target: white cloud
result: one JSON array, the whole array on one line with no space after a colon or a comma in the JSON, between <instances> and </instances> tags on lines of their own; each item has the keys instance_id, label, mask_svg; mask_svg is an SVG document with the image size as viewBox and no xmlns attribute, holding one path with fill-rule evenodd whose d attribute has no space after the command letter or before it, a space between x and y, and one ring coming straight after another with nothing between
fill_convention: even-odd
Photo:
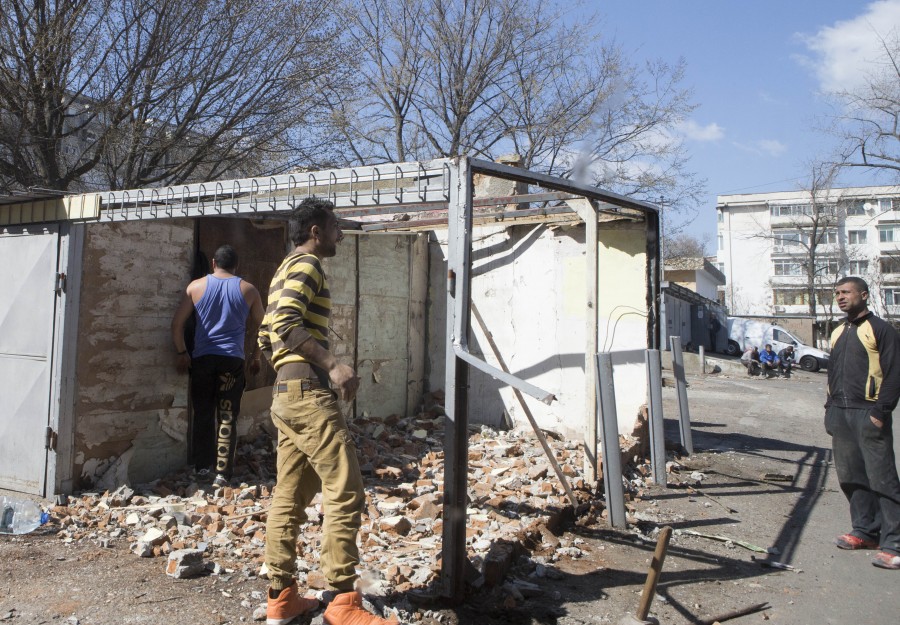
<instances>
[{"instance_id":1,"label":"white cloud","mask_svg":"<svg viewBox=\"0 0 900 625\"><path fill-rule=\"evenodd\" d=\"M764 140L760 140L756 142L757 147L764 153L774 157L779 156L787 150L787 145L777 140L766 139Z\"/></svg>"},{"instance_id":2,"label":"white cloud","mask_svg":"<svg viewBox=\"0 0 900 625\"><path fill-rule=\"evenodd\" d=\"M824 27L813 35L799 35L814 57L799 59L805 64L809 65L815 73L823 91L851 90L861 85L867 75L875 69L874 63L882 56L881 40L896 36L900 30L900 0L878 0L867 5L862 13L855 18Z\"/></svg>"},{"instance_id":3,"label":"white cloud","mask_svg":"<svg viewBox=\"0 0 900 625\"><path fill-rule=\"evenodd\" d=\"M710 123L704 126L699 125L695 120L686 120L677 126L677 130L684 135L687 139L701 142L710 141L717 141L724 137L724 129L715 122Z\"/></svg>"},{"instance_id":4,"label":"white cloud","mask_svg":"<svg viewBox=\"0 0 900 625\"><path fill-rule=\"evenodd\" d=\"M788 147L785 143L774 139L761 139L748 144L734 142L733 145L737 148L747 152L761 156L778 157L787 151Z\"/></svg>"}]
</instances>

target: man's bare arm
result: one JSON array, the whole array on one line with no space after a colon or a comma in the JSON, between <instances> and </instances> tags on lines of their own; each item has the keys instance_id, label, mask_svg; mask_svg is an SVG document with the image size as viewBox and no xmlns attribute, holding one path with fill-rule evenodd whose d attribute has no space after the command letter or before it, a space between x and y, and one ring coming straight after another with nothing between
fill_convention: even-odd
<instances>
[{"instance_id":1,"label":"man's bare arm","mask_svg":"<svg viewBox=\"0 0 900 625\"><path fill-rule=\"evenodd\" d=\"M178 355L178 360L176 364L176 368L180 373L184 373L190 365L190 356L187 352L184 337L184 331L186 323L193 311L194 307L193 301L188 288L185 291L173 317L171 324L171 335L174 346Z\"/></svg>"}]
</instances>

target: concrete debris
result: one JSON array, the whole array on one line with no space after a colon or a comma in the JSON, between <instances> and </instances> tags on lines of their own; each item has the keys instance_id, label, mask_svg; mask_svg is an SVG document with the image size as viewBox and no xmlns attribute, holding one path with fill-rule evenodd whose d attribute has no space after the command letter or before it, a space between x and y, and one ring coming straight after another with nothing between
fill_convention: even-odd
<instances>
[{"instance_id":1,"label":"concrete debris","mask_svg":"<svg viewBox=\"0 0 900 625\"><path fill-rule=\"evenodd\" d=\"M204 560L204 551L197 549L180 549L169 553L166 569L166 574L171 577L178 579L189 578L199 576L207 571L207 566Z\"/></svg>"},{"instance_id":2,"label":"concrete debris","mask_svg":"<svg viewBox=\"0 0 900 625\"><path fill-rule=\"evenodd\" d=\"M236 573L247 578L266 577L264 558L266 514L275 488L275 455L271 437L261 430L254 440L242 440L237 449L236 474L228 486L215 488L210 478L186 469L148 484L123 486L100 493L84 493L64 499L50 511L60 539L68 543L82 541L111 546L124 542L137 557L167 557L166 574L179 579L196 575ZM562 575L552 564L562 559L584 557L586 544L562 538L563 523L576 522L582 528L604 523L603 487L582 479L583 447L577 442L550 435L549 443L580 504L577 518L536 437L527 427L500 432L487 427L472 427L468 445L469 479L466 542L469 559L476 566L471 584L497 592L514 605L541 594L540 580ZM443 524L444 418L438 393L429 410L415 417L359 418L349 424L356 445L360 466L366 468L366 497L360 534L362 579L367 579L365 593L369 598L427 588L439 579ZM301 586L322 592L328 585L319 567L322 519L321 498L311 501L298 537L298 576ZM625 483L627 500L638 501L650 480L645 461L639 458L637 465L628 465ZM255 620L265 619L264 595L246 600ZM622 436L623 453L633 457L645 442ZM421 620L421 612L401 606L397 615L403 623Z\"/></svg>"}]
</instances>

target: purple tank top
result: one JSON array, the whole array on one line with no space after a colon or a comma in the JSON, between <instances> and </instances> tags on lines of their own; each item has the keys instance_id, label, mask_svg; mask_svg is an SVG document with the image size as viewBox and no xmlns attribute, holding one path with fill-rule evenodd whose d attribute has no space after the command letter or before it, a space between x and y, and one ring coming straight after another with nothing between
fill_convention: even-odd
<instances>
[{"instance_id":1,"label":"purple tank top","mask_svg":"<svg viewBox=\"0 0 900 625\"><path fill-rule=\"evenodd\" d=\"M220 355L244 358L244 341L246 321L249 312L249 308L240 289L241 278L235 277L224 279L217 278L210 274L207 278L206 290L200 300L195 304L196 316L195 344L192 355L194 358L205 355Z\"/></svg>"}]
</instances>

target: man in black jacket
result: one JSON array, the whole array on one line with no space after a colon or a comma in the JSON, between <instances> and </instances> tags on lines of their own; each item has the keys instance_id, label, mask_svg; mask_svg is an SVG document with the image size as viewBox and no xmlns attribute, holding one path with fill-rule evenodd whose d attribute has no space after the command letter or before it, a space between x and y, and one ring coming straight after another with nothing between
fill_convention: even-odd
<instances>
[{"instance_id":1,"label":"man in black jacket","mask_svg":"<svg viewBox=\"0 0 900 625\"><path fill-rule=\"evenodd\" d=\"M848 316L831 335L832 352L829 359L825 427L833 439L833 455L840 485L850 504L852 531L836 538L835 543L841 549L880 549L871 562L877 567L900 570L900 481L896 468L892 436L892 413L900 397L900 337L892 326L868 310L868 285L859 277L845 277L837 282L835 292L838 308Z\"/></svg>"}]
</instances>

